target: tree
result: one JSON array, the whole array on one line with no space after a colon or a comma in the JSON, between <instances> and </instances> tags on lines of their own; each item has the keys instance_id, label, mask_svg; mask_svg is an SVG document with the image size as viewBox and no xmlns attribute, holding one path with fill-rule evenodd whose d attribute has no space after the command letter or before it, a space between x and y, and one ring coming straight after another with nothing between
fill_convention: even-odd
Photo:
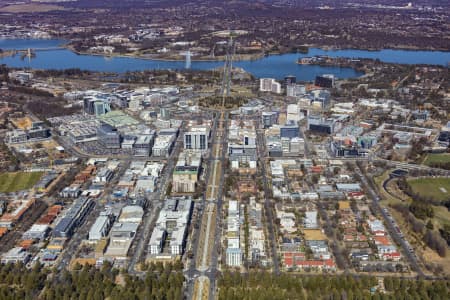
<instances>
[{"instance_id":1,"label":"tree","mask_svg":"<svg viewBox=\"0 0 450 300\"><path fill-rule=\"evenodd\" d=\"M426 228L430 230L433 230L434 228L434 226L432 222L430 221L432 220L428 220L427 225L426 223Z\"/></svg>"}]
</instances>

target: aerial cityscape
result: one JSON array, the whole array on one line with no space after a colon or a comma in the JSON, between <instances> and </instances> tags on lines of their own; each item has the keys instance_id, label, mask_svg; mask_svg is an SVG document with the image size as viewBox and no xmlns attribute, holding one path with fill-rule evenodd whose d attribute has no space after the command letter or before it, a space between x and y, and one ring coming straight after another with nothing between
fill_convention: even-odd
<instances>
[{"instance_id":1,"label":"aerial cityscape","mask_svg":"<svg viewBox=\"0 0 450 300\"><path fill-rule=\"evenodd\" d=\"M138 299L214 300L243 299L409 299L450 300L450 2L438 0L172 0L0 0L0 299Z\"/></svg>"}]
</instances>

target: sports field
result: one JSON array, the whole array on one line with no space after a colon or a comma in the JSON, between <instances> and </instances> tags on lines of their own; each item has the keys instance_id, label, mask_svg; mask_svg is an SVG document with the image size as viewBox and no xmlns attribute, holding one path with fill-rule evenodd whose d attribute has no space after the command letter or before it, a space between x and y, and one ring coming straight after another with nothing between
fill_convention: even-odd
<instances>
[{"instance_id":1,"label":"sports field","mask_svg":"<svg viewBox=\"0 0 450 300\"><path fill-rule=\"evenodd\" d=\"M39 181L43 174L43 172L15 172L13 173L10 172L6 173L0 173L0 192L14 192L28 189L32 187Z\"/></svg>"},{"instance_id":2,"label":"sports field","mask_svg":"<svg viewBox=\"0 0 450 300\"><path fill-rule=\"evenodd\" d=\"M450 178L440 177L442 178L427 178L413 179L407 180L412 189L414 193L416 193L425 197L433 198L434 200L443 201L450 199Z\"/></svg>"}]
</instances>

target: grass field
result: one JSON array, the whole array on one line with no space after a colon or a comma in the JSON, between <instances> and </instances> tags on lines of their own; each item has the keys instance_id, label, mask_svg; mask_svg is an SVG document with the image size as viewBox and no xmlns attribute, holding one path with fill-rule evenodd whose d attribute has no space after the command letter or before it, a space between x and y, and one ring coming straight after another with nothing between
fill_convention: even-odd
<instances>
[{"instance_id":1,"label":"grass field","mask_svg":"<svg viewBox=\"0 0 450 300\"><path fill-rule=\"evenodd\" d=\"M429 197L439 201L444 201L450 198L450 178L422 178L418 179L413 179L407 180L412 189L414 193L416 193L424 197Z\"/></svg>"},{"instance_id":2,"label":"grass field","mask_svg":"<svg viewBox=\"0 0 450 300\"><path fill-rule=\"evenodd\" d=\"M55 5L45 4L29 3L31 4L24 4L8 5L0 8L0 12L13 13L27 13L46 12L58 10L64 10L64 7L59 6Z\"/></svg>"},{"instance_id":3,"label":"grass field","mask_svg":"<svg viewBox=\"0 0 450 300\"><path fill-rule=\"evenodd\" d=\"M422 164L429 165L440 163L450 163L450 154L448 153L444 153L440 154L428 154Z\"/></svg>"},{"instance_id":4,"label":"grass field","mask_svg":"<svg viewBox=\"0 0 450 300\"><path fill-rule=\"evenodd\" d=\"M12 173L0 173L0 192L14 192L28 189L34 186L39 180L42 176L44 172L16 172Z\"/></svg>"}]
</instances>

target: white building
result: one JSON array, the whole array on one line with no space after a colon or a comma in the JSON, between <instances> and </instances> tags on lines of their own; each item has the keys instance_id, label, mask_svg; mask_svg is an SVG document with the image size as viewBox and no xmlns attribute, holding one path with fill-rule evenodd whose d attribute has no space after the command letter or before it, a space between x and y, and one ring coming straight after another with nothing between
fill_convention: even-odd
<instances>
[{"instance_id":1,"label":"white building","mask_svg":"<svg viewBox=\"0 0 450 300\"><path fill-rule=\"evenodd\" d=\"M170 154L172 150L174 143L176 139L176 135L175 134L173 135L159 135L155 140L152 151L154 157L168 157Z\"/></svg>"},{"instance_id":2,"label":"white building","mask_svg":"<svg viewBox=\"0 0 450 300\"><path fill-rule=\"evenodd\" d=\"M238 201L229 201L228 213L227 222L227 236L226 263L229 266L237 267L241 266L242 262L242 250L240 246L240 217Z\"/></svg>"},{"instance_id":3,"label":"white building","mask_svg":"<svg viewBox=\"0 0 450 300\"><path fill-rule=\"evenodd\" d=\"M260 91L263 92L270 92L278 94L281 94L281 84L276 81L275 79L271 78L261 78L260 81Z\"/></svg>"},{"instance_id":4,"label":"white building","mask_svg":"<svg viewBox=\"0 0 450 300\"><path fill-rule=\"evenodd\" d=\"M296 124L305 117L301 114L299 105L297 104L289 104L288 106L287 104L287 110L286 121L288 124L291 120L292 121Z\"/></svg>"},{"instance_id":5,"label":"white building","mask_svg":"<svg viewBox=\"0 0 450 300\"><path fill-rule=\"evenodd\" d=\"M131 205L123 207L119 218L119 222L126 223L137 223L139 224L142 220L144 213L143 209L141 206L135 205Z\"/></svg>"},{"instance_id":6,"label":"white building","mask_svg":"<svg viewBox=\"0 0 450 300\"><path fill-rule=\"evenodd\" d=\"M195 126L190 128L190 130L184 133L184 149L190 149L204 151L208 149L208 141L210 134L210 130L209 126Z\"/></svg>"},{"instance_id":7,"label":"white building","mask_svg":"<svg viewBox=\"0 0 450 300\"><path fill-rule=\"evenodd\" d=\"M114 175L113 171L107 168L103 168L99 170L96 176L93 180L94 183L106 183L110 181Z\"/></svg>"},{"instance_id":8,"label":"white building","mask_svg":"<svg viewBox=\"0 0 450 300\"><path fill-rule=\"evenodd\" d=\"M188 225L190 221L193 203L191 199L179 198L172 199L166 199L165 204L158 217L155 228L152 233L149 244L148 244L150 255L154 255L161 254L163 250L162 246L166 240L169 241L169 254L175 256L182 255L185 249Z\"/></svg>"},{"instance_id":9,"label":"white building","mask_svg":"<svg viewBox=\"0 0 450 300\"><path fill-rule=\"evenodd\" d=\"M240 248L227 248L226 251L226 264L229 266L236 267L240 267L242 263L242 252Z\"/></svg>"},{"instance_id":10,"label":"white building","mask_svg":"<svg viewBox=\"0 0 450 300\"><path fill-rule=\"evenodd\" d=\"M286 88L286 95L289 97L298 97L302 96L306 94L306 88L304 85L294 84L288 84Z\"/></svg>"},{"instance_id":11,"label":"white building","mask_svg":"<svg viewBox=\"0 0 450 300\"><path fill-rule=\"evenodd\" d=\"M167 233L165 229L158 227L156 227L153 232L150 239L149 244L150 254L156 255L161 253L163 249L162 249L164 242Z\"/></svg>"},{"instance_id":12,"label":"white building","mask_svg":"<svg viewBox=\"0 0 450 300\"><path fill-rule=\"evenodd\" d=\"M21 247L15 247L10 250L4 254L3 254L1 258L1 262L2 264L15 263L21 263L26 264L29 260L31 256L30 254Z\"/></svg>"},{"instance_id":13,"label":"white building","mask_svg":"<svg viewBox=\"0 0 450 300\"><path fill-rule=\"evenodd\" d=\"M317 211L307 211L305 214L304 224L305 228L309 229L313 229L318 228L317 217Z\"/></svg>"},{"instance_id":14,"label":"white building","mask_svg":"<svg viewBox=\"0 0 450 300\"><path fill-rule=\"evenodd\" d=\"M92 241L97 241L101 239L107 235L110 229L112 224L112 220L111 215L107 212L102 212L95 222L92 226L89 232L89 240Z\"/></svg>"}]
</instances>

